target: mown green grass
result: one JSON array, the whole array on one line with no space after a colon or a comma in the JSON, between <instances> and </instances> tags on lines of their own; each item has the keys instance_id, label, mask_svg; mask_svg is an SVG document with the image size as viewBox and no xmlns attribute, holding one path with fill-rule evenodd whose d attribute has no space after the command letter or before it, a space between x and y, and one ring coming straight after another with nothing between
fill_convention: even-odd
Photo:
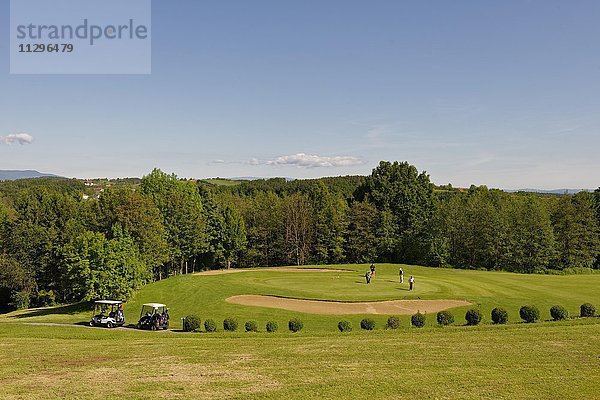
<instances>
[{"instance_id":1,"label":"mown green grass","mask_svg":"<svg viewBox=\"0 0 600 400\"><path fill-rule=\"evenodd\" d=\"M223 333L207 334L160 333L61 326L34 326L6 323L0 325L0 399L108 398L146 399L153 398L185 399L192 398L233 399L522 399L598 399L597 378L600 374L600 319L591 318L562 323L545 322L532 325L521 324L429 330L404 328L397 331L334 333L266 334Z\"/></svg>"},{"instance_id":2,"label":"mown green grass","mask_svg":"<svg viewBox=\"0 0 600 400\"><path fill-rule=\"evenodd\" d=\"M142 302L163 302L171 306L172 328L180 328L179 318L192 313L215 320L220 329L215 333L148 332L131 329L112 330L79 326L47 326L40 323L86 323L92 313L88 304L12 313L0 317L0 399L112 398L145 399L150 398L279 399L600 399L596 377L600 376L600 318L574 319L561 322L519 323L518 308L526 303L540 307L543 320L549 319L549 307L560 303L576 316L582 302L592 302L598 307L600 275L545 276L404 266L406 280L413 274L417 281L413 293L398 282L398 265L379 265L372 285L363 284L367 265L353 266L333 266L353 272L284 272L259 270L221 275L192 275L175 277L148 285L137 293L126 306L127 323L136 323ZM359 324L364 315L324 316L229 304L223 299L236 294L259 294L336 301L367 301L401 299L466 299L484 312L484 326L463 327L465 307L454 309L458 326L441 328L435 325L435 315L429 315L425 329L410 328L408 316L402 317L402 327L397 330L383 330L387 316L373 316L379 328L370 332L360 331ZM258 320L263 333L223 332L221 322L227 316L237 317L241 328L246 320ZM498 305L510 311L510 325L490 326L490 310ZM288 333L286 324L290 317L301 317L306 328L298 334ZM355 330L342 334L336 330L340 319L351 320ZM267 320L279 321L280 331L272 335L263 331Z\"/></svg>"},{"instance_id":3,"label":"mown green grass","mask_svg":"<svg viewBox=\"0 0 600 400\"><path fill-rule=\"evenodd\" d=\"M398 281L398 270L400 265L377 265L377 273L371 285L365 285L363 276L368 265L342 265L328 267L348 270L352 272L304 272L300 273L260 270L220 275L190 275L178 276L148 285L137 293L125 307L128 324L137 322L141 305L146 302L161 302L169 305L173 328L180 328L180 318L190 314L197 314L202 320L213 318L219 326L224 317L232 316L238 318L241 324L250 319L258 320L262 330L267 321L273 319L284 325L291 317L299 317L305 322L305 330L312 332L335 332L339 319L349 319L356 327L365 315L339 316L324 316L298 313L289 311L229 304L224 301L227 297L242 294L257 294L282 296L296 298L347 301L369 301L403 299L455 299L466 300L482 310L484 316L483 323L490 323L490 312L495 307L505 307L509 313L509 322L520 323L518 312L521 306L532 304L540 309L542 319L550 319L549 308L556 304L564 305L572 315L577 316L581 303L590 302L599 306L600 274L556 276L550 275L526 275L513 273L430 268L404 265L405 282L402 286ZM60 308L57 312L41 311L8 314L0 319L39 322L77 323L88 321L91 314L89 305L80 305L72 308ZM456 316L456 324L464 324L464 315L469 306L451 310ZM416 277L415 291L409 293L407 281L410 274ZM387 316L372 316L380 327L384 326ZM435 325L435 315L427 315L427 326ZM403 316L401 321L406 327L409 323L409 316Z\"/></svg>"}]
</instances>

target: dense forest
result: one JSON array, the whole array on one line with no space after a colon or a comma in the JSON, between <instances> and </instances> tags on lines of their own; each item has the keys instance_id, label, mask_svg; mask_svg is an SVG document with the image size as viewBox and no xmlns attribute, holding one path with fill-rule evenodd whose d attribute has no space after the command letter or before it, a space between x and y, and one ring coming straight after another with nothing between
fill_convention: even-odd
<instances>
[{"instance_id":1,"label":"dense forest","mask_svg":"<svg viewBox=\"0 0 600 400\"><path fill-rule=\"evenodd\" d=\"M174 275L215 268L315 264L392 262L535 273L579 272L600 267L600 192L558 196L506 192L474 186L468 189L433 186L427 174L407 163L381 162L371 175L288 181L280 178L220 184L216 181L183 180L156 169L141 179L87 181L47 178L0 182L0 308L15 308L94 299L105 297L125 299L136 289L148 282Z\"/></svg>"}]
</instances>

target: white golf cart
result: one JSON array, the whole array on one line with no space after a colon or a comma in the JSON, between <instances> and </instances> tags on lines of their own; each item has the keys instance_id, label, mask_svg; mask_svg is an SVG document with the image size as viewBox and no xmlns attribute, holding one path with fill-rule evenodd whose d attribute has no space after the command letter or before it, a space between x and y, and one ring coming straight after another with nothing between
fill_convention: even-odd
<instances>
[{"instance_id":1,"label":"white golf cart","mask_svg":"<svg viewBox=\"0 0 600 400\"><path fill-rule=\"evenodd\" d=\"M113 300L97 300L94 305L94 312L89 324L91 326L106 326L107 328L111 328L124 325L125 321L122 302Z\"/></svg>"},{"instance_id":2,"label":"white golf cart","mask_svg":"<svg viewBox=\"0 0 600 400\"><path fill-rule=\"evenodd\" d=\"M142 305L142 308L139 321L136 326L139 329L147 329L155 331L156 330L161 329L165 330L169 328L169 315L168 313L169 309L164 304L156 303L147 303Z\"/></svg>"}]
</instances>

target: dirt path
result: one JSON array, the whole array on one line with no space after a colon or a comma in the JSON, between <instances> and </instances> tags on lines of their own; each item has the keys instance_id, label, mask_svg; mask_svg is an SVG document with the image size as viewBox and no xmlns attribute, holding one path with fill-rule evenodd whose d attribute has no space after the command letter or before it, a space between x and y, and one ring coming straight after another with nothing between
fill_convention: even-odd
<instances>
[{"instance_id":1,"label":"dirt path","mask_svg":"<svg viewBox=\"0 0 600 400\"><path fill-rule=\"evenodd\" d=\"M401 300L374 302L366 302L356 303L293 299L270 296L250 295L231 296L225 300L229 303L262 307L283 309L291 311L314 314L331 315L360 314L412 315L418 311L425 313L432 313L456 307L465 306L472 304L461 300Z\"/></svg>"},{"instance_id":2,"label":"dirt path","mask_svg":"<svg viewBox=\"0 0 600 400\"><path fill-rule=\"evenodd\" d=\"M316 272L320 273L329 272L329 273L333 272L344 273L354 272L356 271L337 269L311 268L300 268L278 267L268 267L264 268L249 268L231 269L213 270L198 272L192 275L218 275L234 273L249 272L286 272L299 273Z\"/></svg>"}]
</instances>

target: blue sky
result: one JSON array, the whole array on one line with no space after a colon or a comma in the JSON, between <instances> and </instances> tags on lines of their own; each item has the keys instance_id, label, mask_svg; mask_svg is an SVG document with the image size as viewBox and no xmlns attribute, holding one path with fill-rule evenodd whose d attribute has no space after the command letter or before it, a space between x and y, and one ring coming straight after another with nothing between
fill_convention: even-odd
<instances>
[{"instance_id":1,"label":"blue sky","mask_svg":"<svg viewBox=\"0 0 600 400\"><path fill-rule=\"evenodd\" d=\"M9 5L3 1L0 10L0 123L0 169L33 169L74 177L111 177L142 176L155 167L186 177L284 176L297 178L369 173L380 160L406 160L429 173L434 183L461 186L480 184L504 188L597 188L600 184L600 1L335 1L218 1L174 0L152 2L152 75L9 75ZM31 135L33 142L13 140L18 133Z\"/></svg>"}]
</instances>

